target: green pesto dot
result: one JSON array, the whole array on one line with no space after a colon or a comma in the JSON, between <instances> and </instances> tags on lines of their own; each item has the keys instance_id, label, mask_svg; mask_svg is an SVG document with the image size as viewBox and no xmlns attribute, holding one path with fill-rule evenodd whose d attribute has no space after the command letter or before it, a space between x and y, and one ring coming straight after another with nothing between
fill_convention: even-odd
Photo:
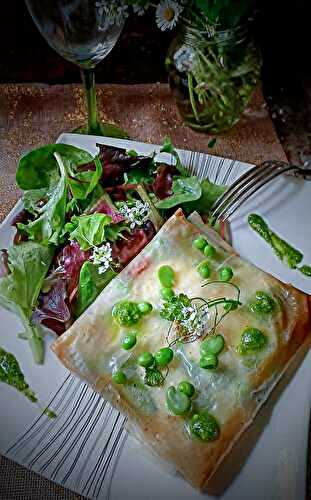
<instances>
[{"instance_id":1,"label":"green pesto dot","mask_svg":"<svg viewBox=\"0 0 311 500\"><path fill-rule=\"evenodd\" d=\"M213 258L216 254L216 248L209 244L207 244L204 249L204 252L203 252L206 257Z\"/></svg>"},{"instance_id":2,"label":"green pesto dot","mask_svg":"<svg viewBox=\"0 0 311 500\"><path fill-rule=\"evenodd\" d=\"M154 356L149 352L144 352L139 355L137 360L137 364L145 368L147 368L153 365L154 361Z\"/></svg>"},{"instance_id":3,"label":"green pesto dot","mask_svg":"<svg viewBox=\"0 0 311 500\"><path fill-rule=\"evenodd\" d=\"M190 398L191 398L194 396L195 392L195 388L190 382L186 381L183 381L179 383L177 388L178 390L179 391L185 394Z\"/></svg>"},{"instance_id":4,"label":"green pesto dot","mask_svg":"<svg viewBox=\"0 0 311 500\"><path fill-rule=\"evenodd\" d=\"M138 308L141 314L146 315L150 313L153 309L153 307L151 303L147 302L139 302L137 305Z\"/></svg>"},{"instance_id":5,"label":"green pesto dot","mask_svg":"<svg viewBox=\"0 0 311 500\"><path fill-rule=\"evenodd\" d=\"M174 271L171 266L167 265L162 265L158 270L158 278L160 282L163 287L172 288L174 285L174 281L175 275Z\"/></svg>"},{"instance_id":6,"label":"green pesto dot","mask_svg":"<svg viewBox=\"0 0 311 500\"><path fill-rule=\"evenodd\" d=\"M155 355L155 359L156 363L159 367L163 367L168 365L172 360L174 356L174 353L172 349L168 347L163 347L165 348L161 348Z\"/></svg>"},{"instance_id":7,"label":"green pesto dot","mask_svg":"<svg viewBox=\"0 0 311 500\"><path fill-rule=\"evenodd\" d=\"M115 372L112 377L112 381L117 384L121 384L122 385L126 383L127 382L127 378L124 372L123 372L119 370Z\"/></svg>"},{"instance_id":8,"label":"green pesto dot","mask_svg":"<svg viewBox=\"0 0 311 500\"><path fill-rule=\"evenodd\" d=\"M220 354L224 347L225 343L224 339L222 335L216 335L208 338L203 341L200 346L200 352L203 357L207 355L208 354L212 354L216 355Z\"/></svg>"},{"instance_id":9,"label":"green pesto dot","mask_svg":"<svg viewBox=\"0 0 311 500\"><path fill-rule=\"evenodd\" d=\"M252 354L262 350L266 347L268 343L268 339L266 335L262 331L252 327L247 327L243 332L241 336L240 344L237 349L238 353L242 355L248 354Z\"/></svg>"},{"instance_id":10,"label":"green pesto dot","mask_svg":"<svg viewBox=\"0 0 311 500\"><path fill-rule=\"evenodd\" d=\"M206 239L202 237L197 237L193 242L193 246L197 249L203 252L205 248L208 244L207 240Z\"/></svg>"},{"instance_id":11,"label":"green pesto dot","mask_svg":"<svg viewBox=\"0 0 311 500\"><path fill-rule=\"evenodd\" d=\"M219 425L214 416L205 410L198 413L193 414L189 422L189 426L190 432L193 437L201 440L206 442L215 440L219 437L220 431Z\"/></svg>"},{"instance_id":12,"label":"green pesto dot","mask_svg":"<svg viewBox=\"0 0 311 500\"><path fill-rule=\"evenodd\" d=\"M175 294L172 288L166 287L162 287L160 290L160 292L161 298L167 301L169 301Z\"/></svg>"},{"instance_id":13,"label":"green pesto dot","mask_svg":"<svg viewBox=\"0 0 311 500\"><path fill-rule=\"evenodd\" d=\"M120 301L113 305L112 311L112 315L118 324L122 326L131 326L139 322L141 317L141 313L136 303L129 301Z\"/></svg>"},{"instance_id":14,"label":"green pesto dot","mask_svg":"<svg viewBox=\"0 0 311 500\"><path fill-rule=\"evenodd\" d=\"M215 354L211 353L208 353L201 357L200 362L200 367L204 369L213 369L217 368L218 364L218 358Z\"/></svg>"},{"instance_id":15,"label":"green pesto dot","mask_svg":"<svg viewBox=\"0 0 311 500\"><path fill-rule=\"evenodd\" d=\"M137 342L137 338L135 333L130 332L125 335L125 336L121 341L121 345L123 349L128 350L132 349L136 344Z\"/></svg>"},{"instance_id":16,"label":"green pesto dot","mask_svg":"<svg viewBox=\"0 0 311 500\"><path fill-rule=\"evenodd\" d=\"M209 264L207 261L203 261L197 266L197 270L199 274L203 279L207 279L209 278L211 274L211 270L210 269Z\"/></svg>"},{"instance_id":17,"label":"green pesto dot","mask_svg":"<svg viewBox=\"0 0 311 500\"><path fill-rule=\"evenodd\" d=\"M233 275L233 271L231 267L227 266L224 267L219 270L219 278L221 281L228 282L232 279Z\"/></svg>"}]
</instances>

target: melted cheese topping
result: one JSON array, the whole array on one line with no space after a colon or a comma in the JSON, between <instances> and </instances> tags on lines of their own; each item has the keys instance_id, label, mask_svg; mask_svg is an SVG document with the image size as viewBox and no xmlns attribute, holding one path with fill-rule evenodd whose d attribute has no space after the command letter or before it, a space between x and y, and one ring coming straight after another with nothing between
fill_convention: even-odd
<instances>
[{"instance_id":1,"label":"melted cheese topping","mask_svg":"<svg viewBox=\"0 0 311 500\"><path fill-rule=\"evenodd\" d=\"M224 263L232 267L234 274L232 282L240 287L242 307L228 314L215 331L225 337L225 348L219 357L219 367L215 370L204 370L199 367L200 341L174 348L176 352L163 387L150 388L143 384L144 369L137 367L135 360L142 351L155 352L166 345L170 322L161 318L159 312L161 307L160 286L157 276L158 268L163 265L170 265L175 271L175 291L191 297L201 297L207 300L220 297L236 299L235 289L223 283L202 287L204 282L195 267L205 259L204 255L191 244L198 235L198 229L192 224L184 221L180 223L176 218L170 219L169 228L162 229L155 238L133 262L109 284L86 314L74 325L79 334L75 339L74 350L78 351L71 356L71 363L84 373L87 369L95 382L112 373L114 369L123 369L130 380L133 376L138 384L116 387L121 397L125 398L138 412L168 414L165 402L166 389L171 385L175 386L182 380L191 380L196 389L195 403L198 408L205 408L211 411L221 425L227 421L238 406L242 406L253 397L254 386L253 377L275 353L279 342L289 341L283 334L283 310L282 301L286 300L284 289L264 273L218 246L216 259L210 261L213 269L210 281L217 279L217 271ZM137 326L139 332L136 347L128 352L121 348L120 341L127 329L116 324L111 315L113 304L124 299L135 301L147 301L152 303L153 311L142 319ZM241 356L236 352L243 330L249 326L260 329L268 338L268 347L255 355ZM267 318L258 318L248 310L247 303L257 290L265 291L274 297L280 305L276 314Z\"/></svg>"}]
</instances>

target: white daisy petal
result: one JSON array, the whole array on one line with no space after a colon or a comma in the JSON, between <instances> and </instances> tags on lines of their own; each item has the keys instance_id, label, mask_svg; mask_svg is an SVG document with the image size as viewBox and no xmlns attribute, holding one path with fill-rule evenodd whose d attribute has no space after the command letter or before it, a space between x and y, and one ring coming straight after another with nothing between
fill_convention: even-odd
<instances>
[{"instance_id":1,"label":"white daisy petal","mask_svg":"<svg viewBox=\"0 0 311 500\"><path fill-rule=\"evenodd\" d=\"M163 31L169 29L173 29L176 25L178 21L180 15L183 10L183 6L179 4L174 0L162 0L158 5L156 9L156 22L158 27Z\"/></svg>"}]
</instances>

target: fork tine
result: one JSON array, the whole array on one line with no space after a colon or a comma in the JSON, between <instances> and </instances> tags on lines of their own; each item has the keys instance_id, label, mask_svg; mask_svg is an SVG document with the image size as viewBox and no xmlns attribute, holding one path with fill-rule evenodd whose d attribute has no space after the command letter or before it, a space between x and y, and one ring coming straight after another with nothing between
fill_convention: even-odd
<instances>
[{"instance_id":1,"label":"fork tine","mask_svg":"<svg viewBox=\"0 0 311 500\"><path fill-rule=\"evenodd\" d=\"M234 197L229 203L222 211L218 216L221 220L225 221L245 202L256 192L264 186L269 182L275 178L287 172L296 168L296 167L289 165L281 170L281 169L275 170L263 178L258 179L254 182L247 186Z\"/></svg>"},{"instance_id":2,"label":"fork tine","mask_svg":"<svg viewBox=\"0 0 311 500\"><path fill-rule=\"evenodd\" d=\"M270 170L275 167L272 167L268 162L259 167L255 166L240 176L218 200L214 204L211 209L211 216L218 218L218 213L230 200L233 197L240 192L240 189L248 184L252 180L263 177Z\"/></svg>"}]
</instances>

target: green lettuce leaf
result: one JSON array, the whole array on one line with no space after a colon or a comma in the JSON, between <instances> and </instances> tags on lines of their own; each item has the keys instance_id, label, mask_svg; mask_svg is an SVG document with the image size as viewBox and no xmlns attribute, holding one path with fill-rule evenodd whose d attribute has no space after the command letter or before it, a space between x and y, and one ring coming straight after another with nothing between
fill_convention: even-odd
<instances>
[{"instance_id":1,"label":"green lettuce leaf","mask_svg":"<svg viewBox=\"0 0 311 500\"><path fill-rule=\"evenodd\" d=\"M97 186L102 174L102 165L97 156L94 159L95 167L95 171L91 170L84 171L80 172L76 172L72 167L71 169L70 161L66 158L64 162L67 174L67 179L68 183L73 199L78 200L86 200L89 195Z\"/></svg>"},{"instance_id":2,"label":"green lettuce leaf","mask_svg":"<svg viewBox=\"0 0 311 500\"><path fill-rule=\"evenodd\" d=\"M58 162L60 174L59 181L48 190L47 191L45 197L47 200L46 204L41 208L37 208L37 213L38 217L33 221L26 224L21 223L17 224L18 229L23 233L27 235L30 240L34 240L46 245L53 244L57 245L59 242L59 238L65 223L65 219L67 199L67 194L66 175L64 165L59 155L55 153ZM26 195L26 206L32 206L32 213L34 210L34 201L37 196L37 201L43 193L43 188L41 188L39 193L35 193L32 189L31 194Z\"/></svg>"},{"instance_id":3,"label":"green lettuce leaf","mask_svg":"<svg viewBox=\"0 0 311 500\"><path fill-rule=\"evenodd\" d=\"M193 176L194 177L178 177L174 179L172 189L174 193L170 196L158 202L155 206L159 209L169 209L182 204L183 203L197 200L201 197L202 189L199 181L197 177Z\"/></svg>"},{"instance_id":4,"label":"green lettuce leaf","mask_svg":"<svg viewBox=\"0 0 311 500\"><path fill-rule=\"evenodd\" d=\"M95 246L99 246L106 241L114 241L120 237L121 230L129 229L121 224L111 224L111 217L108 215L100 213L96 213L88 215L73 216L70 222L65 225L65 234L68 234L68 239L77 241L83 251L87 250Z\"/></svg>"},{"instance_id":5,"label":"green lettuce leaf","mask_svg":"<svg viewBox=\"0 0 311 500\"><path fill-rule=\"evenodd\" d=\"M226 191L227 187L222 185L218 185L211 182L207 179L206 179L201 182L202 195L196 201L192 201L182 204L182 208L187 214L196 211L201 214L208 214L214 202Z\"/></svg>"},{"instance_id":6,"label":"green lettuce leaf","mask_svg":"<svg viewBox=\"0 0 311 500\"><path fill-rule=\"evenodd\" d=\"M38 205L38 202L43 200L47 200L47 199L49 195L49 189L45 188L40 188L42 189L37 189L25 191L23 195L23 204L25 209L29 212L35 215L37 215L40 213L40 209Z\"/></svg>"},{"instance_id":7,"label":"green lettuce leaf","mask_svg":"<svg viewBox=\"0 0 311 500\"><path fill-rule=\"evenodd\" d=\"M182 176L186 177L190 175L189 174L188 170L182 165L179 155L175 149L169 137L165 137L162 147L160 151L160 152L164 152L170 154L174 157L176 161L175 166Z\"/></svg>"},{"instance_id":8,"label":"green lettuce leaf","mask_svg":"<svg viewBox=\"0 0 311 500\"><path fill-rule=\"evenodd\" d=\"M59 176L59 168L54 153L58 153L62 157L63 161L73 169L77 166L90 162L93 158L88 152L70 145L62 144L51 144L36 149L26 154L20 159L17 170L16 179L18 186L23 190L29 190L45 188L50 188L57 180Z\"/></svg>"},{"instance_id":9,"label":"green lettuce leaf","mask_svg":"<svg viewBox=\"0 0 311 500\"><path fill-rule=\"evenodd\" d=\"M105 273L101 274L98 273L98 266L96 266L89 261L85 261L80 271L78 294L78 299L75 305L74 313L76 317L80 316L96 298L99 294L104 288L104 287L118 274L111 269L108 269Z\"/></svg>"},{"instance_id":10,"label":"green lettuce leaf","mask_svg":"<svg viewBox=\"0 0 311 500\"><path fill-rule=\"evenodd\" d=\"M43 281L50 266L54 253L54 248L45 246L35 242L30 241L11 247L8 251L8 262L10 274L0 279L0 305L18 315L21 319L25 328L25 335L28 340L33 353L34 358L37 363L43 363L43 341L39 331L31 322L32 312L36 305Z\"/></svg>"}]
</instances>

